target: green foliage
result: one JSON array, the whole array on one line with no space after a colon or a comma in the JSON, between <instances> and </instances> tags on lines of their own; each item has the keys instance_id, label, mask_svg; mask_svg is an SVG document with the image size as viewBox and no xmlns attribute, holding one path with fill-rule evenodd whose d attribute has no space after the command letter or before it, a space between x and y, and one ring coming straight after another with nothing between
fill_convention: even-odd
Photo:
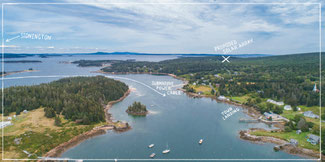
<instances>
[{"instance_id":1,"label":"green foliage","mask_svg":"<svg viewBox=\"0 0 325 162\"><path fill-rule=\"evenodd\" d=\"M297 124L297 128L304 132L308 132L309 131L309 127L305 119L304 118L300 118L299 122Z\"/></svg>"},{"instance_id":2,"label":"green foliage","mask_svg":"<svg viewBox=\"0 0 325 162\"><path fill-rule=\"evenodd\" d=\"M56 116L55 119L55 125L57 126L61 126L62 122L61 123L61 118L58 116Z\"/></svg>"},{"instance_id":3,"label":"green foliage","mask_svg":"<svg viewBox=\"0 0 325 162\"><path fill-rule=\"evenodd\" d=\"M291 132L292 130L289 126L285 126L284 129L285 132Z\"/></svg>"},{"instance_id":4,"label":"green foliage","mask_svg":"<svg viewBox=\"0 0 325 162\"><path fill-rule=\"evenodd\" d=\"M184 89L188 92L196 93L194 92L196 92L194 88L187 84L183 86L183 90Z\"/></svg>"},{"instance_id":5,"label":"green foliage","mask_svg":"<svg viewBox=\"0 0 325 162\"><path fill-rule=\"evenodd\" d=\"M128 89L128 86L122 82L107 78L103 76L98 76L94 77L77 77L65 78L49 83L32 86L23 86L11 87L4 89L5 99L4 105L5 103L4 115L9 114L9 112L20 112L24 110L32 110L41 107L45 107L45 117L54 117L56 113L64 115L65 119L70 119L74 121L78 119L86 119L87 121L82 122L83 124L104 121L104 116L103 105L110 101L116 100L123 96Z\"/></svg>"},{"instance_id":6,"label":"green foliage","mask_svg":"<svg viewBox=\"0 0 325 162\"><path fill-rule=\"evenodd\" d=\"M56 116L55 111L52 107L46 107L45 109L44 107L45 115L47 118L51 118Z\"/></svg>"},{"instance_id":7,"label":"green foliage","mask_svg":"<svg viewBox=\"0 0 325 162\"><path fill-rule=\"evenodd\" d=\"M135 102L131 105L130 105L126 111L127 112L134 115L145 115L147 112L146 106L142 104L139 102Z\"/></svg>"},{"instance_id":8,"label":"green foliage","mask_svg":"<svg viewBox=\"0 0 325 162\"><path fill-rule=\"evenodd\" d=\"M58 132L58 130L54 130L48 129L44 132L37 132L29 131L23 134L22 134L15 136L4 136L4 151L8 151L13 148L16 152L21 153L20 157L16 157L19 158L27 158L27 156L25 153L22 153L22 150L25 150L34 155L28 158L35 158L43 156L46 153L60 144L66 142L75 136L79 135L92 129L94 125L90 125L85 127L76 129L78 128L75 127L69 128L62 127ZM17 138L21 138L21 141L19 145L16 145L13 140ZM14 146L16 147L11 147Z\"/></svg>"},{"instance_id":9,"label":"green foliage","mask_svg":"<svg viewBox=\"0 0 325 162\"><path fill-rule=\"evenodd\" d=\"M219 95L232 96L239 96L260 91L259 97L264 98L269 98L283 101L291 106L304 105L310 106L319 105L319 94L312 91L315 82L319 85L320 80L319 75L319 53L307 53L303 54L299 54L278 56L247 58L241 58L231 57L231 63L227 64L221 63L222 57L218 56L204 57L186 57L172 60L168 60L157 62L130 62L124 61L113 63L111 67L101 69L106 72L144 72L169 73L177 75L185 75L191 84L196 81L202 81L200 77L211 76L218 74L223 77L211 77L207 78L213 85L217 83L220 84L219 91ZM325 56L323 56L321 61L325 62ZM325 70L325 65L322 63L322 69ZM322 96L325 96L325 92L322 90ZM325 105L325 98L322 102L322 105ZM248 83L255 83L253 84L246 84ZM325 87L324 82L322 86ZM255 104L260 102L258 100ZM255 103L248 103L251 105Z\"/></svg>"}]
</instances>

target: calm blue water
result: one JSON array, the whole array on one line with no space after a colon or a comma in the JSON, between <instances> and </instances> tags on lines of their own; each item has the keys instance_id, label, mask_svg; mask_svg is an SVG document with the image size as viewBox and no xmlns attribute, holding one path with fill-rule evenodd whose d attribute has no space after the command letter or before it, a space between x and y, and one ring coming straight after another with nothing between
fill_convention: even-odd
<instances>
[{"instance_id":1,"label":"calm blue water","mask_svg":"<svg viewBox=\"0 0 325 162\"><path fill-rule=\"evenodd\" d=\"M191 98L182 93L180 96L168 96L164 97L152 90L136 82L128 80L128 78L138 81L150 86L152 81L172 81L176 85L183 83L169 76L148 75L144 74L138 75L131 75L114 75L122 78L118 79L129 85L133 90L131 94L123 101L114 105L110 111L115 119L129 122L132 128L131 130L123 133L116 133L111 131L106 134L89 139L77 146L67 151L61 156L65 158L78 159L148 159L149 155L154 152L156 153L156 159L302 159L300 157L281 152L273 152L273 144L254 144L240 139L238 134L239 130L257 127L270 128L266 125L261 123L255 124L238 123L239 119L248 116L241 110L223 121L221 112L233 106L222 103L206 98ZM137 60L151 60L146 56L109 56L72 56L74 57L27 58L31 60L42 60L44 63L24 64L5 64L6 71L23 70L27 69L31 67L40 71L29 73L23 73L7 76L6 78L14 77L29 76L68 75L100 75L92 72L100 68L81 68L71 64L59 64L60 61L68 61L84 59L128 59L136 57ZM128 115L124 110L135 101L139 101L147 106L150 113L145 117L133 117ZM31 78L23 79L5 80L5 87L19 85L27 85L38 84L55 80L59 78ZM156 61L173 58L165 56L159 56L150 58ZM167 144L171 151L169 154L162 154L161 151L167 148ZM150 143L155 143L155 147L151 149L147 148ZM200 138L204 139L203 145L197 145Z\"/></svg>"}]
</instances>

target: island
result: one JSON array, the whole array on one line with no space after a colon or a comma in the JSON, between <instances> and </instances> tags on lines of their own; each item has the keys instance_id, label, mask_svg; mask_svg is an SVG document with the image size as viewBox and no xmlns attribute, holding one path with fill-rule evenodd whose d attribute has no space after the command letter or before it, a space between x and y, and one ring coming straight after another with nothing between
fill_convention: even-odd
<instances>
[{"instance_id":1,"label":"island","mask_svg":"<svg viewBox=\"0 0 325 162\"><path fill-rule=\"evenodd\" d=\"M109 107L113 104L124 99L130 92L128 87L125 83L102 76L95 76L91 77L72 77L60 79L53 82L30 86L18 86L5 88L4 91L6 101L4 105L4 121L12 123L4 128L4 149L7 158L31 158L36 159L39 157L57 157L66 150L91 137L106 133L106 129L119 130L124 130L130 126L126 123L120 122L112 122L109 118L105 118L111 114L106 113L105 108Z\"/></svg>"},{"instance_id":2,"label":"island","mask_svg":"<svg viewBox=\"0 0 325 162\"><path fill-rule=\"evenodd\" d=\"M1 76L6 76L18 73L33 72L38 71L33 69L34 68L30 68L27 70L13 71L7 71L9 72L3 71L5 72L0 72Z\"/></svg>"},{"instance_id":3,"label":"island","mask_svg":"<svg viewBox=\"0 0 325 162\"><path fill-rule=\"evenodd\" d=\"M42 61L36 60L7 60L9 61L4 61L4 63L42 63Z\"/></svg>"},{"instance_id":4,"label":"island","mask_svg":"<svg viewBox=\"0 0 325 162\"><path fill-rule=\"evenodd\" d=\"M148 112L145 105L144 105L139 102L135 102L131 105L130 105L126 111L128 114L136 116L143 116L147 115Z\"/></svg>"}]
</instances>

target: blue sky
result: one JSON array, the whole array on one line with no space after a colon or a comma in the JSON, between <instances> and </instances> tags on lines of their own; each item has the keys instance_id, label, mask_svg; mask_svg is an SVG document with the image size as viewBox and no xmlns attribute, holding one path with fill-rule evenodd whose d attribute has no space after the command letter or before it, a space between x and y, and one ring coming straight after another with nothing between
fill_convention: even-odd
<instances>
[{"instance_id":1,"label":"blue sky","mask_svg":"<svg viewBox=\"0 0 325 162\"><path fill-rule=\"evenodd\" d=\"M319 51L319 5L315 4L292 4L300 1L274 1L288 4L216 4L222 1L176 1L178 3L201 3L201 4L165 4L169 3L175 3L175 1L102 1L98 0L86 1L93 4L70 4L74 3L84 3L84 0L65 0L63 1L48 1L68 4L4 4L4 40L9 39L19 35L24 32L39 34L47 34L52 36L52 40L35 40L18 38L5 43L5 52L12 53L82 53L103 51L107 52L124 51L154 53L223 53L214 51L214 47L234 40L238 42L253 39L253 43L231 52L235 54L287 54ZM239 3L252 3L264 1L232 1ZM38 1L3 1L7 2L34 2ZM202 4L203 2L207 2L215 4ZM105 4L115 2L115 4ZM319 1L310 1L314 3Z\"/></svg>"}]
</instances>

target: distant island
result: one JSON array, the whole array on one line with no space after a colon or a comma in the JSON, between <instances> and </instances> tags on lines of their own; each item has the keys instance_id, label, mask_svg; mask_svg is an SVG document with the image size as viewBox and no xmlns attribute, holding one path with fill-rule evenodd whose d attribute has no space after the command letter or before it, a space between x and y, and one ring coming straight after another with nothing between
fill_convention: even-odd
<instances>
[{"instance_id":1,"label":"distant island","mask_svg":"<svg viewBox=\"0 0 325 162\"><path fill-rule=\"evenodd\" d=\"M2 76L6 76L18 73L31 72L38 71L33 69L34 68L30 68L27 70L13 71L8 72L4 71L5 72L0 72L1 77Z\"/></svg>"},{"instance_id":2,"label":"distant island","mask_svg":"<svg viewBox=\"0 0 325 162\"><path fill-rule=\"evenodd\" d=\"M137 116L145 116L148 112L145 105L144 105L139 102L135 102L131 105L130 105L126 111L129 114Z\"/></svg>"},{"instance_id":3,"label":"distant island","mask_svg":"<svg viewBox=\"0 0 325 162\"><path fill-rule=\"evenodd\" d=\"M36 60L14 60L10 61L4 61L4 63L42 63L42 61Z\"/></svg>"}]
</instances>

